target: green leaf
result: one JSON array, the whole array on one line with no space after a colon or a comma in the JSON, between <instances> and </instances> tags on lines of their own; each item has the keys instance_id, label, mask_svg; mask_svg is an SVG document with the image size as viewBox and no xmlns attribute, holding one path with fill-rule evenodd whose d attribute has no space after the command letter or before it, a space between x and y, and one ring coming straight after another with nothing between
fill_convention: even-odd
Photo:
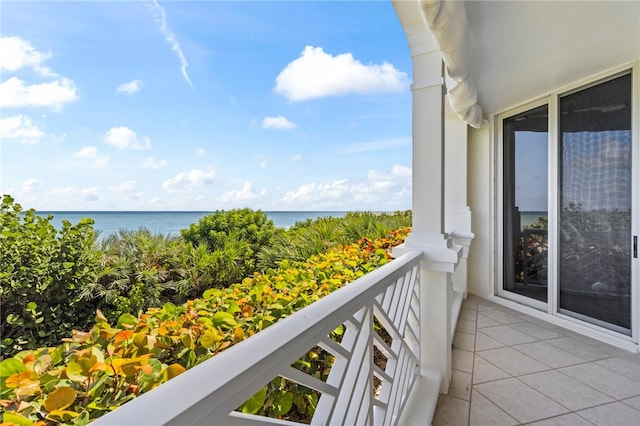
<instances>
[{"instance_id":1,"label":"green leaf","mask_svg":"<svg viewBox=\"0 0 640 426\"><path fill-rule=\"evenodd\" d=\"M287 413L292 409L293 399L290 393L285 391L281 391L276 394L272 407L274 415L281 416Z\"/></svg>"},{"instance_id":2,"label":"green leaf","mask_svg":"<svg viewBox=\"0 0 640 426\"><path fill-rule=\"evenodd\" d=\"M266 399L267 393L266 387L263 387L240 407L240 410L244 413L250 414L254 414L258 412L262 407Z\"/></svg>"},{"instance_id":3,"label":"green leaf","mask_svg":"<svg viewBox=\"0 0 640 426\"><path fill-rule=\"evenodd\" d=\"M214 325L219 327L222 326L234 326L237 324L233 315L227 312L220 311L215 313L212 319Z\"/></svg>"},{"instance_id":4,"label":"green leaf","mask_svg":"<svg viewBox=\"0 0 640 426\"><path fill-rule=\"evenodd\" d=\"M4 360L0 362L0 377L4 378L9 376L15 373L19 373L27 370L24 365L21 361L14 358L10 358Z\"/></svg>"},{"instance_id":5,"label":"green leaf","mask_svg":"<svg viewBox=\"0 0 640 426\"><path fill-rule=\"evenodd\" d=\"M76 360L71 360L67 366L66 371L67 377L71 380L75 382L83 382L88 379L81 363Z\"/></svg>"},{"instance_id":6,"label":"green leaf","mask_svg":"<svg viewBox=\"0 0 640 426\"><path fill-rule=\"evenodd\" d=\"M3 415L3 424L15 424L19 426L29 426L33 424L33 421L18 414L10 411L5 411Z\"/></svg>"}]
</instances>

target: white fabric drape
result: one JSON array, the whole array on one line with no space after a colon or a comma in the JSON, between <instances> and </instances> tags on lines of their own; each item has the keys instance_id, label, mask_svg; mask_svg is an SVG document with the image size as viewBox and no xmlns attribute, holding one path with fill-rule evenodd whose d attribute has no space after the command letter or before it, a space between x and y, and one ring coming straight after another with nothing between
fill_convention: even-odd
<instances>
[{"instance_id":1,"label":"white fabric drape","mask_svg":"<svg viewBox=\"0 0 640 426\"><path fill-rule=\"evenodd\" d=\"M449 101L452 108L460 118L476 129L482 127L488 122L483 118L481 108L478 104L478 94L471 75L471 43L465 6L463 1L434 1L418 0L425 23L434 37L443 57L443 61L446 67L445 83L449 97Z\"/></svg>"}]
</instances>

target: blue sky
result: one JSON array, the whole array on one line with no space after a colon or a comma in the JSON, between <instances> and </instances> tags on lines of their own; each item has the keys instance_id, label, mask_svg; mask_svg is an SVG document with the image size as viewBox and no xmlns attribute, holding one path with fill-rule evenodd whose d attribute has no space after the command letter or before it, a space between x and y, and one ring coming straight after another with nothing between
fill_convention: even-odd
<instances>
[{"instance_id":1,"label":"blue sky","mask_svg":"<svg viewBox=\"0 0 640 426\"><path fill-rule=\"evenodd\" d=\"M0 156L0 193L9 193L26 208L42 210L210 210L248 207L265 210L402 210L411 208L411 63L405 37L390 1L357 2L257 1L150 1L1 1L0 6Z\"/></svg>"}]
</instances>

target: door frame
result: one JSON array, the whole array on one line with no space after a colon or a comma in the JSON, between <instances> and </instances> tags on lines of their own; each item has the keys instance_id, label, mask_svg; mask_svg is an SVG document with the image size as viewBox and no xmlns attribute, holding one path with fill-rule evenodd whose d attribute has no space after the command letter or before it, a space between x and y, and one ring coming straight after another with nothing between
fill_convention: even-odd
<instances>
[{"instance_id":1,"label":"door frame","mask_svg":"<svg viewBox=\"0 0 640 426\"><path fill-rule=\"evenodd\" d=\"M558 105L560 97L604 82L629 71L632 79L631 97L632 101L631 136L632 159L631 164L631 237L636 236L640 239L640 61L634 61L605 71L565 86L546 94L493 115L490 121L493 125L494 161L494 211L495 223L494 234L495 260L494 269L495 275L493 294L499 298L506 299L566 321L567 323L589 328L638 344L640 331L640 256L631 259L631 300L630 313L631 335L624 334L590 321L581 320L578 315L569 315L559 312L558 242L558 220L559 194L558 181L559 176L558 159L559 154L558 113ZM549 140L548 151L548 266L547 304L503 289L504 283L504 205L503 194L504 174L503 149L503 123L504 119L546 104L549 112L548 127Z\"/></svg>"}]
</instances>

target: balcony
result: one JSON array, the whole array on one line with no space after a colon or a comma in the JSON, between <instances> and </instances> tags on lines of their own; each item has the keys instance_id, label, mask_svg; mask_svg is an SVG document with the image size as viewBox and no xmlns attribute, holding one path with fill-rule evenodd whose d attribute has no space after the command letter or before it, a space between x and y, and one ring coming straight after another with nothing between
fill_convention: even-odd
<instances>
[{"instance_id":1,"label":"balcony","mask_svg":"<svg viewBox=\"0 0 640 426\"><path fill-rule=\"evenodd\" d=\"M472 295L463 304L453 343L453 373L448 395L440 395L433 425L513 425L521 424L550 425L635 425L640 417L640 354L626 351L586 337Z\"/></svg>"}]
</instances>

